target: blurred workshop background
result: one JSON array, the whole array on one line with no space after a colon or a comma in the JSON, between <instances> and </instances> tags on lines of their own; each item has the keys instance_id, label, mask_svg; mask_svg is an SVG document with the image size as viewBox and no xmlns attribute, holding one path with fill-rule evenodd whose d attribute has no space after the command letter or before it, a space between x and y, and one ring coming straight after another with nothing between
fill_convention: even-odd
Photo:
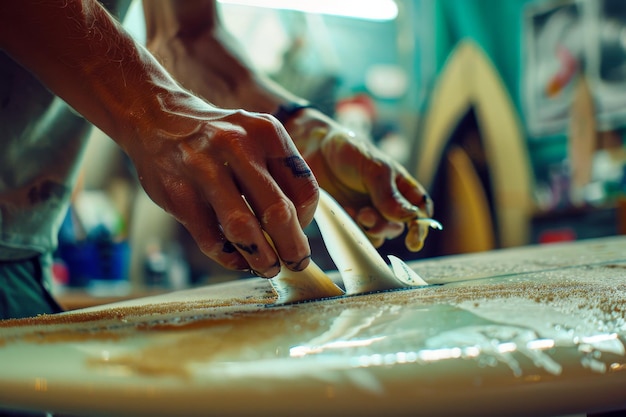
<instances>
[{"instance_id":1,"label":"blurred workshop background","mask_svg":"<svg viewBox=\"0 0 626 417\"><path fill-rule=\"evenodd\" d=\"M308 2L257 0L222 0L218 4L226 26L238 38L255 64L285 87L306 98L402 162L432 194L436 205L435 217L443 223L444 231L432 231L422 252L414 254L404 250L402 239L383 245L381 254L394 254L408 260L531 244L543 244L626 233L626 155L623 137L626 124L626 1L616 0L335 0ZM93 295L121 296L140 289L176 289L245 277L220 268L200 254L186 232L151 202L138 186L130 165L105 135L95 128L86 155L82 179L60 236L56 270L58 288L83 288ZM140 0L132 0L124 21L126 28L143 43L145 34ZM314 249L313 258L324 268L334 268L313 225L308 232ZM301 2L316 9L288 9Z\"/></svg>"}]
</instances>

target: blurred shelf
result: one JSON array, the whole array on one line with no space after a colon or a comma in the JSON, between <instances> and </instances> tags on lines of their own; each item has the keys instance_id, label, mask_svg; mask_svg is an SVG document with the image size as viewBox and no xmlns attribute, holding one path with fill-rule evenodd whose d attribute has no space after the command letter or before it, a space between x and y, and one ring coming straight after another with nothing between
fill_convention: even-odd
<instances>
[{"instance_id":1,"label":"blurred shelf","mask_svg":"<svg viewBox=\"0 0 626 417\"><path fill-rule=\"evenodd\" d=\"M531 243L548 243L604 237L623 234L620 218L621 210L615 206L605 206L601 207L589 206L582 207L570 207L535 213L531 220Z\"/></svg>"}]
</instances>

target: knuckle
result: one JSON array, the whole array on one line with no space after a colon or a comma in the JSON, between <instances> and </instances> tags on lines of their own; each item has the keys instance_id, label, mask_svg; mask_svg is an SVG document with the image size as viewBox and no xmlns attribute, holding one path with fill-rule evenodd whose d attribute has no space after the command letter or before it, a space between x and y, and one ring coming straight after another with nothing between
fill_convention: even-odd
<instances>
[{"instance_id":1,"label":"knuckle","mask_svg":"<svg viewBox=\"0 0 626 417\"><path fill-rule=\"evenodd\" d=\"M247 212L240 210L232 210L225 215L225 216L221 221L221 225L225 234L230 241L237 242L246 241L252 230L256 227L258 227L258 220L253 216L251 212Z\"/></svg>"},{"instance_id":2,"label":"knuckle","mask_svg":"<svg viewBox=\"0 0 626 417\"><path fill-rule=\"evenodd\" d=\"M287 133L283 126L277 119L270 115L261 115L258 119L258 127L265 135L269 136L273 136L277 138L282 142L286 141L288 137Z\"/></svg>"},{"instance_id":3,"label":"knuckle","mask_svg":"<svg viewBox=\"0 0 626 417\"><path fill-rule=\"evenodd\" d=\"M252 126L256 129L276 129L282 126L279 121L272 116L268 114L258 113L253 113L243 110L237 110L233 112L233 117L237 120L236 125L248 125Z\"/></svg>"},{"instance_id":4,"label":"knuckle","mask_svg":"<svg viewBox=\"0 0 626 417\"><path fill-rule=\"evenodd\" d=\"M218 143L222 143L229 144L236 143L240 142L245 133L242 127L233 125L228 125L228 126L218 130L214 135L214 140Z\"/></svg>"},{"instance_id":5,"label":"knuckle","mask_svg":"<svg viewBox=\"0 0 626 417\"><path fill-rule=\"evenodd\" d=\"M221 153L231 153L235 150L241 148L246 136L246 132L241 123L221 121L218 121L204 126L193 132L187 135L178 142L178 147L181 159L190 164L205 160L207 155L213 155Z\"/></svg>"},{"instance_id":6,"label":"knuckle","mask_svg":"<svg viewBox=\"0 0 626 417\"><path fill-rule=\"evenodd\" d=\"M218 260L224 255L223 248L223 243L213 239L203 239L196 242L199 248L205 255L214 260Z\"/></svg>"},{"instance_id":7,"label":"knuckle","mask_svg":"<svg viewBox=\"0 0 626 417\"><path fill-rule=\"evenodd\" d=\"M274 128L275 127L281 125L279 121L273 116L269 114L259 113L257 116L258 120L261 125Z\"/></svg>"},{"instance_id":8,"label":"knuckle","mask_svg":"<svg viewBox=\"0 0 626 417\"><path fill-rule=\"evenodd\" d=\"M263 225L282 224L291 221L294 215L295 210L293 205L290 201L283 198L280 198L279 200L273 203L264 210L262 214L261 219Z\"/></svg>"},{"instance_id":9,"label":"knuckle","mask_svg":"<svg viewBox=\"0 0 626 417\"><path fill-rule=\"evenodd\" d=\"M234 154L239 155L242 149L246 134L241 128L232 128L223 129L215 133L212 139L211 147L212 147L214 151L230 155Z\"/></svg>"}]
</instances>

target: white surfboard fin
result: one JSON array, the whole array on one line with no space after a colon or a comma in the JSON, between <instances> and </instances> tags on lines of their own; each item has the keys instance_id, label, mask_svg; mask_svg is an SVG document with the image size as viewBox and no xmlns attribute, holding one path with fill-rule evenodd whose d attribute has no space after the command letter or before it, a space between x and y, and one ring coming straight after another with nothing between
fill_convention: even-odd
<instances>
[{"instance_id":1,"label":"white surfboard fin","mask_svg":"<svg viewBox=\"0 0 626 417\"><path fill-rule=\"evenodd\" d=\"M407 287L407 284L397 279L394 274L364 233L354 221L332 197L325 190L320 190L320 198L315 216L316 221L328 251L343 280L347 295L358 294Z\"/></svg>"},{"instance_id":2,"label":"white surfboard fin","mask_svg":"<svg viewBox=\"0 0 626 417\"><path fill-rule=\"evenodd\" d=\"M287 304L311 300L340 296L344 294L342 290L311 260L308 266L302 271L292 271L282 264L280 273L269 280L278 297L274 304Z\"/></svg>"},{"instance_id":3,"label":"white surfboard fin","mask_svg":"<svg viewBox=\"0 0 626 417\"><path fill-rule=\"evenodd\" d=\"M393 255L388 255L394 275L398 279L404 283L408 286L424 286L429 284L425 281L412 269L403 261L399 258Z\"/></svg>"},{"instance_id":4,"label":"white surfboard fin","mask_svg":"<svg viewBox=\"0 0 626 417\"><path fill-rule=\"evenodd\" d=\"M320 198L315 219L327 249L342 279L347 295L352 295L418 286L429 285L405 263L395 256L389 256L391 264L390 268L362 230L337 202L325 190L320 190ZM269 280L278 297L275 304L286 304L317 299L329 298L344 295L344 291L335 284L312 260L305 270L298 272L291 271L283 265L280 274ZM437 227L439 223L431 219L425 219L431 227Z\"/></svg>"}]
</instances>

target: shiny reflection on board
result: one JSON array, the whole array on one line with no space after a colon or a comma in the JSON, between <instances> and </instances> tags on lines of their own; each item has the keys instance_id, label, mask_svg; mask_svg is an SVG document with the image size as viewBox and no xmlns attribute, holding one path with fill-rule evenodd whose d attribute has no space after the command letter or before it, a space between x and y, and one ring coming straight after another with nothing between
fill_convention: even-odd
<instances>
[{"instance_id":1,"label":"shiny reflection on board","mask_svg":"<svg viewBox=\"0 0 626 417\"><path fill-rule=\"evenodd\" d=\"M412 289L263 309L255 306L248 312L199 315L195 314L185 318L177 314L168 319L147 318L121 325L113 321L115 332L108 328L109 322L90 322L53 326L27 331L5 342L0 359L2 366L10 366L12 356L21 357L23 349L28 348L35 357L39 347L46 349L46 355L57 354L66 360L68 350L81 354L71 356L92 370L109 376L132 375L155 377L206 378L224 383L240 384L258 378L294 379L307 378L358 383L369 389L378 389L377 370L389 365L449 363L454 370L459 366L498 367L499 374L525 377L556 376L562 374L565 363L577 362L588 371L600 373L624 371L625 355L626 325L622 316L601 310L593 303L584 304L574 296L540 302L517 296L452 300L432 304L435 293ZM393 366L394 372L401 372L403 368Z\"/></svg>"},{"instance_id":2,"label":"shiny reflection on board","mask_svg":"<svg viewBox=\"0 0 626 417\"><path fill-rule=\"evenodd\" d=\"M625 347L617 332L601 333L589 327L579 327L574 331L562 332L572 320L581 322L581 317L571 317L560 326L537 326L535 321L523 317L524 300L518 301L509 299L507 303L511 313L520 315L520 325L512 325L508 318L499 324L493 317L487 318L459 306L443 305L430 306L426 309L415 307L386 306L375 309L352 308L342 311L332 322L327 330L305 342L289 347L290 358L315 358L323 361L339 356L349 359L348 363L354 367L368 367L410 363L429 363L453 359L469 359L477 361L479 366L494 366L502 364L508 367L514 376L522 376L524 367L520 363L521 358L528 358L534 367L542 369L552 375L560 375L563 368L553 350L556 347L575 347L579 354L581 365L595 372L606 372L608 365L600 360L600 351L625 356ZM558 312L552 311L550 306L534 306L543 309L542 318L559 317ZM482 301L480 311L490 311L492 306L486 301Z\"/></svg>"}]
</instances>

